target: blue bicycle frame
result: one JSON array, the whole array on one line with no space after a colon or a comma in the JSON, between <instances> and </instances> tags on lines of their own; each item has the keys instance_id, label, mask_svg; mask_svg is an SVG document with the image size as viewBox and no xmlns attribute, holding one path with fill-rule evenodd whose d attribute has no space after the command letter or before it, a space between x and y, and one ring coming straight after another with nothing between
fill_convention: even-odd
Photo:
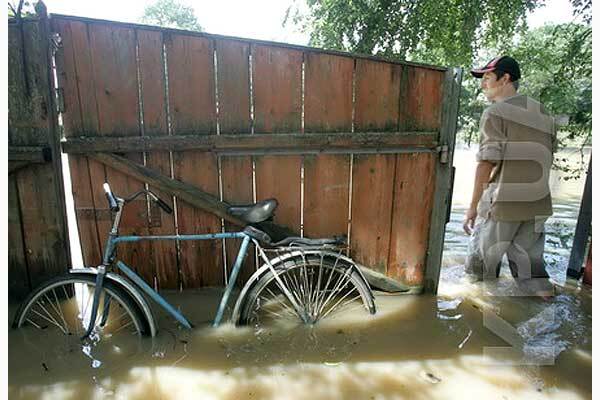
<instances>
[{"instance_id":1,"label":"blue bicycle frame","mask_svg":"<svg viewBox=\"0 0 600 400\"><path fill-rule=\"evenodd\" d=\"M118 243L125 242L137 242L147 240L153 241L162 240L208 240L231 239L243 239L237 256L227 285L225 291L222 296L217 313L213 322L213 327L217 327L222 320L225 309L241 268L244 259L247 253L248 247L251 237L243 232L232 232L230 233L204 234L196 235L175 235L153 236L116 236L110 235L105 253L105 262L110 263L109 259ZM129 267L121 261L116 261L115 266L120 270L150 297L155 301L178 321L187 328L193 328L188 320L142 279Z\"/></svg>"}]
</instances>

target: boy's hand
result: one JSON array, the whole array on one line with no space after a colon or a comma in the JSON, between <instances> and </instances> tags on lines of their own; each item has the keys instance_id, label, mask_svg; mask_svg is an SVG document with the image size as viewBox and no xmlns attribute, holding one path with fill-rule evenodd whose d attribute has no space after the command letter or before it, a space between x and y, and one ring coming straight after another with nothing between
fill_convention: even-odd
<instances>
[{"instance_id":1,"label":"boy's hand","mask_svg":"<svg viewBox=\"0 0 600 400\"><path fill-rule=\"evenodd\" d=\"M475 220L477 216L477 209L473 207L471 207L465 212L465 216L463 222L463 228L466 234L471 235L473 231Z\"/></svg>"}]
</instances>

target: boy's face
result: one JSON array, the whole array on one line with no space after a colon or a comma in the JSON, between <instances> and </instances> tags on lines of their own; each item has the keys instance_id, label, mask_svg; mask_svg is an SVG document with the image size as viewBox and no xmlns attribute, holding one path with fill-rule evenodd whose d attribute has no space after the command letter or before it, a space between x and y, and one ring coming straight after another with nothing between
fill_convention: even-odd
<instances>
[{"instance_id":1,"label":"boy's face","mask_svg":"<svg viewBox=\"0 0 600 400\"><path fill-rule=\"evenodd\" d=\"M502 77L498 79L494 72L486 72L482 77L481 84L481 88L488 101L492 102L496 101L500 93L502 88L507 84L507 79L506 74Z\"/></svg>"}]
</instances>

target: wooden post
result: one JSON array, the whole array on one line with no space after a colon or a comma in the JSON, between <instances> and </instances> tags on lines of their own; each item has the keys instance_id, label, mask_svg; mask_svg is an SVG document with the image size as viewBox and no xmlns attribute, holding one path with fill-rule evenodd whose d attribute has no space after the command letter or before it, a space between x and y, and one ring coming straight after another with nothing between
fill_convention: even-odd
<instances>
[{"instance_id":1,"label":"wooden post","mask_svg":"<svg viewBox=\"0 0 600 400\"><path fill-rule=\"evenodd\" d=\"M567 276L578 280L581 276L585 253L591 227L592 209L592 160L590 156L585 186L583 194L571 252L567 272Z\"/></svg>"},{"instance_id":2,"label":"wooden post","mask_svg":"<svg viewBox=\"0 0 600 400\"><path fill-rule=\"evenodd\" d=\"M9 298L17 299L25 295L27 291L44 280L66 271L69 258L68 238L59 142L54 96L49 25L45 6L41 1L36 6L37 18L16 18L9 22L9 122L8 143L15 151L9 151L9 159L13 160L10 170L9 183Z\"/></svg>"},{"instance_id":3,"label":"wooden post","mask_svg":"<svg viewBox=\"0 0 600 400\"><path fill-rule=\"evenodd\" d=\"M460 92L462 77L462 68L452 68L447 71L444 86L442 117L442 122L439 141L441 148L436 170L435 183L436 190L429 233L429 244L427 254L424 289L428 293L437 293L439 280L447 214L449 207L451 189L452 167Z\"/></svg>"}]
</instances>

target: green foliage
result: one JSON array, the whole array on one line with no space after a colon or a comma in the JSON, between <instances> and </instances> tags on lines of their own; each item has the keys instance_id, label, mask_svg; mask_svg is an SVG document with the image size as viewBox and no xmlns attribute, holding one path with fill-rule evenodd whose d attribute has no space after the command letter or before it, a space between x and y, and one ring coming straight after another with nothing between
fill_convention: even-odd
<instances>
[{"instance_id":1,"label":"green foliage","mask_svg":"<svg viewBox=\"0 0 600 400\"><path fill-rule=\"evenodd\" d=\"M141 19L142 23L155 25L163 27L174 28L196 31L203 31L194 13L194 9L192 7L182 4L176 0L157 0L154 4L147 6Z\"/></svg>"},{"instance_id":2,"label":"green foliage","mask_svg":"<svg viewBox=\"0 0 600 400\"><path fill-rule=\"evenodd\" d=\"M287 20L300 25L303 30L310 32L310 44L314 46L389 57L400 59L409 59L448 65L469 65L481 46L507 39L524 30L527 13L541 4L542 0L516 0L508 2L504 0L306 0L309 10L303 11L297 4L289 10Z\"/></svg>"},{"instance_id":3,"label":"green foliage","mask_svg":"<svg viewBox=\"0 0 600 400\"><path fill-rule=\"evenodd\" d=\"M19 0L17 3L9 1L8 4L8 19L18 18L22 18L33 17L36 15L33 4L29 1Z\"/></svg>"}]
</instances>

